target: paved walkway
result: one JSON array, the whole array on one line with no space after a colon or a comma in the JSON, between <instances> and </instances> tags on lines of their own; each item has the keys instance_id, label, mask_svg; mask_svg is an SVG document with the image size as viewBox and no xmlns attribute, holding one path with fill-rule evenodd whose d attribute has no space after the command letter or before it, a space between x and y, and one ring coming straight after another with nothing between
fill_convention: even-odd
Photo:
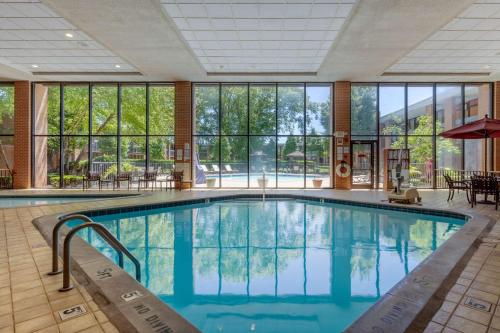
<instances>
[{"instance_id":1,"label":"paved walkway","mask_svg":"<svg viewBox=\"0 0 500 333\"><path fill-rule=\"evenodd\" d=\"M73 210L120 205L132 203L181 198L192 198L209 195L213 195L223 191L189 191L177 192L169 191L154 194L148 197L112 199L47 206L0 209L0 333L7 332L116 332L116 329L99 309L85 289L81 286L69 292L61 293L57 290L61 285L62 276L47 276L51 266L51 249L31 223L32 219L44 215ZM435 316L424 332L500 333L500 306L497 310L500 293L500 222L483 241ZM294 190L281 192L306 193L328 197L376 202L385 198L384 192L378 191ZM424 207L454 209L468 208L464 194L456 195L452 203L446 203L447 191L430 191L421 191ZM83 304L87 311L85 314L62 322L58 311L74 306ZM494 211L494 206L478 205L474 210L499 220L500 211ZM39 191L29 191L30 194L43 193Z\"/></svg>"}]
</instances>

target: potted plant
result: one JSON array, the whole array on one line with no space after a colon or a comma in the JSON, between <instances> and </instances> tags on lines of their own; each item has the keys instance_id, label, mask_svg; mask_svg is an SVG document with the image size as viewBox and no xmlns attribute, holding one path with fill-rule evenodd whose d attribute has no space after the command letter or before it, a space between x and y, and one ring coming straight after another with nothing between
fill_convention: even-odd
<instances>
[{"instance_id":1,"label":"potted plant","mask_svg":"<svg viewBox=\"0 0 500 333\"><path fill-rule=\"evenodd\" d=\"M206 180L207 188L213 188L215 187L216 179L214 178L209 178Z\"/></svg>"},{"instance_id":2,"label":"potted plant","mask_svg":"<svg viewBox=\"0 0 500 333\"><path fill-rule=\"evenodd\" d=\"M314 178L312 181L314 189L315 188L321 188L322 186L323 179L318 178Z\"/></svg>"},{"instance_id":3,"label":"potted plant","mask_svg":"<svg viewBox=\"0 0 500 333\"><path fill-rule=\"evenodd\" d=\"M259 188L263 188L268 186L268 179L266 176L265 180L262 176L261 178L258 178L257 180Z\"/></svg>"}]
</instances>

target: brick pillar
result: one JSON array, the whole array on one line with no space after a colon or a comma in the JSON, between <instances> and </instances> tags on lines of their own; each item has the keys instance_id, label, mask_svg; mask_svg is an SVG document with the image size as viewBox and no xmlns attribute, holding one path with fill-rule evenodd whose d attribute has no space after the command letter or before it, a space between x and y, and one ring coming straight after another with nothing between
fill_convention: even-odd
<instances>
[{"instance_id":1,"label":"brick pillar","mask_svg":"<svg viewBox=\"0 0 500 333\"><path fill-rule=\"evenodd\" d=\"M493 104L492 106L493 118L500 119L500 81L496 81L493 85ZM494 139L493 150L493 171L500 171L500 139Z\"/></svg>"},{"instance_id":2,"label":"brick pillar","mask_svg":"<svg viewBox=\"0 0 500 333\"><path fill-rule=\"evenodd\" d=\"M334 100L335 132L344 132L344 135L342 139L342 146L340 146L337 142L339 138L335 137L335 142L332 153L335 170L334 168L335 188L338 189L351 189L351 174L347 177L341 177L336 173L336 169L339 164L343 160L350 164L351 159L350 154L350 139L351 117L351 108L350 104L351 100L351 83L347 81L335 82L334 89ZM341 157L337 155L337 148L341 147L347 152L342 154L342 160L339 159Z\"/></svg>"},{"instance_id":3,"label":"brick pillar","mask_svg":"<svg viewBox=\"0 0 500 333\"><path fill-rule=\"evenodd\" d=\"M14 169L15 173L14 180L14 189L24 189L30 187L31 167L31 106L30 81L16 81L14 87L15 87L14 110L14 146L15 150L14 157Z\"/></svg>"},{"instance_id":4,"label":"brick pillar","mask_svg":"<svg viewBox=\"0 0 500 333\"><path fill-rule=\"evenodd\" d=\"M192 107L191 103L192 97L191 82L187 81L179 81L175 83L175 150L176 148L175 157L175 167L176 171L184 171L184 180L192 180L191 164L193 147L192 146ZM183 150L182 159L178 159L178 150ZM189 144L189 149L188 154L186 154L186 144Z\"/></svg>"}]
</instances>

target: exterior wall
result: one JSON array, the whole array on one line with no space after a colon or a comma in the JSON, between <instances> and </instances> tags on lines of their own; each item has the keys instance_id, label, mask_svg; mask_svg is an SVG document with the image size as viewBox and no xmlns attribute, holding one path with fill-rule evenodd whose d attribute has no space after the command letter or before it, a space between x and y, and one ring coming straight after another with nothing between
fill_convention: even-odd
<instances>
[{"instance_id":1,"label":"exterior wall","mask_svg":"<svg viewBox=\"0 0 500 333\"><path fill-rule=\"evenodd\" d=\"M14 86L15 90L14 105L14 145L15 149L14 160L14 170L15 174L14 179L14 189L24 189L30 187L31 179L31 104L30 81L17 81Z\"/></svg>"},{"instance_id":2,"label":"exterior wall","mask_svg":"<svg viewBox=\"0 0 500 333\"><path fill-rule=\"evenodd\" d=\"M334 89L334 106L335 128L335 132L342 131L344 132L343 145L345 147L350 147L351 114L351 83L346 81L335 82ZM331 152L332 156L334 156L334 169L333 171L335 183L335 188L340 189L351 189L351 176L343 177L338 176L335 171L336 167L340 164L340 160L337 160L336 152L337 146L337 138L335 138L335 143ZM343 159L349 163L350 163L350 153L348 154L344 154Z\"/></svg>"},{"instance_id":3,"label":"exterior wall","mask_svg":"<svg viewBox=\"0 0 500 333\"><path fill-rule=\"evenodd\" d=\"M191 171L192 149L192 87L191 82L187 81L179 81L175 83L175 165L175 171L184 171L184 180L192 180ZM179 150L183 150L182 159L178 159L177 152ZM185 154L186 143L189 145L189 149L188 154Z\"/></svg>"}]
</instances>

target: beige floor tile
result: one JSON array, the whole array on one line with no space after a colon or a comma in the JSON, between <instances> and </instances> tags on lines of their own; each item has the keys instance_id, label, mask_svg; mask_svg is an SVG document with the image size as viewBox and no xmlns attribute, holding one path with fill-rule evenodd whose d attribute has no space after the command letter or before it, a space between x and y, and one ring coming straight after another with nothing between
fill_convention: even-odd
<instances>
[{"instance_id":1,"label":"beige floor tile","mask_svg":"<svg viewBox=\"0 0 500 333\"><path fill-rule=\"evenodd\" d=\"M444 328L445 327L435 322L430 322L429 324L423 332L424 333L441 333Z\"/></svg>"},{"instance_id":2,"label":"beige floor tile","mask_svg":"<svg viewBox=\"0 0 500 333\"><path fill-rule=\"evenodd\" d=\"M101 325L105 333L117 333L119 332L115 326L111 323L109 322L107 322Z\"/></svg>"},{"instance_id":3,"label":"beige floor tile","mask_svg":"<svg viewBox=\"0 0 500 333\"><path fill-rule=\"evenodd\" d=\"M440 310L434 315L434 316L432 320L437 323L442 324L440 325L445 325L449 319L452 313Z\"/></svg>"},{"instance_id":4,"label":"beige floor tile","mask_svg":"<svg viewBox=\"0 0 500 333\"><path fill-rule=\"evenodd\" d=\"M455 315L453 315L449 320L445 327L447 327L457 330L464 333L485 333L487 330L487 326L478 323Z\"/></svg>"},{"instance_id":5,"label":"beige floor tile","mask_svg":"<svg viewBox=\"0 0 500 333\"><path fill-rule=\"evenodd\" d=\"M80 331L77 332L79 333L102 333L103 331L100 326L96 325Z\"/></svg>"},{"instance_id":6,"label":"beige floor tile","mask_svg":"<svg viewBox=\"0 0 500 333\"><path fill-rule=\"evenodd\" d=\"M487 326L489 323L492 316L492 312L485 312L476 310L472 308L461 305L459 305L453 314L464 318Z\"/></svg>"},{"instance_id":7,"label":"beige floor tile","mask_svg":"<svg viewBox=\"0 0 500 333\"><path fill-rule=\"evenodd\" d=\"M15 325L15 327L16 333L25 333L32 332L51 326L55 325L55 321L51 313L44 315L25 321Z\"/></svg>"},{"instance_id":8,"label":"beige floor tile","mask_svg":"<svg viewBox=\"0 0 500 333\"><path fill-rule=\"evenodd\" d=\"M5 303L7 304L0 305L0 315L12 314L12 307L11 303Z\"/></svg>"},{"instance_id":9,"label":"beige floor tile","mask_svg":"<svg viewBox=\"0 0 500 333\"><path fill-rule=\"evenodd\" d=\"M10 326L6 327L0 327L0 333L14 333L14 328L13 326Z\"/></svg>"},{"instance_id":10,"label":"beige floor tile","mask_svg":"<svg viewBox=\"0 0 500 333\"><path fill-rule=\"evenodd\" d=\"M4 327L8 327L13 326L14 322L13 323L13 318L12 314L7 314L5 315L1 315L0 318L0 328Z\"/></svg>"},{"instance_id":11,"label":"beige floor tile","mask_svg":"<svg viewBox=\"0 0 500 333\"><path fill-rule=\"evenodd\" d=\"M494 317L492 318L490 326L495 329L496 329L500 330L500 317L496 316L492 316Z\"/></svg>"},{"instance_id":12,"label":"beige floor tile","mask_svg":"<svg viewBox=\"0 0 500 333\"><path fill-rule=\"evenodd\" d=\"M24 299L13 303L14 309L15 312L35 306L48 303L48 299L47 299L46 295L42 294L43 295L38 295L33 297L29 299Z\"/></svg>"},{"instance_id":13,"label":"beige floor tile","mask_svg":"<svg viewBox=\"0 0 500 333\"><path fill-rule=\"evenodd\" d=\"M466 294L475 298L494 304L497 304L499 297L500 296L490 293L477 289L472 288L468 290Z\"/></svg>"},{"instance_id":14,"label":"beige floor tile","mask_svg":"<svg viewBox=\"0 0 500 333\"><path fill-rule=\"evenodd\" d=\"M17 292L13 291L12 298L13 302L14 302L40 295L45 293L44 289L41 287L37 287L23 291Z\"/></svg>"},{"instance_id":15,"label":"beige floor tile","mask_svg":"<svg viewBox=\"0 0 500 333\"><path fill-rule=\"evenodd\" d=\"M97 325L97 322L92 314L91 315L90 313L83 316L68 320L59 324L59 330L63 333L71 333L78 332L84 329Z\"/></svg>"},{"instance_id":16,"label":"beige floor tile","mask_svg":"<svg viewBox=\"0 0 500 333\"><path fill-rule=\"evenodd\" d=\"M18 284L14 286L12 288L14 292L18 292L30 289L37 287L41 287L42 285L41 280L39 279L34 279L24 283Z\"/></svg>"},{"instance_id":17,"label":"beige floor tile","mask_svg":"<svg viewBox=\"0 0 500 333\"><path fill-rule=\"evenodd\" d=\"M28 308L14 313L14 319L16 323L22 322L44 315L49 314L52 312L50 306L45 303L40 305Z\"/></svg>"},{"instance_id":18,"label":"beige floor tile","mask_svg":"<svg viewBox=\"0 0 500 333\"><path fill-rule=\"evenodd\" d=\"M449 291L445 298L448 302L449 301L456 303L459 303L463 295Z\"/></svg>"},{"instance_id":19,"label":"beige floor tile","mask_svg":"<svg viewBox=\"0 0 500 333\"><path fill-rule=\"evenodd\" d=\"M94 314L98 322L101 323L101 324L106 322L109 321L107 317L102 311L98 310L94 312Z\"/></svg>"},{"instance_id":20,"label":"beige floor tile","mask_svg":"<svg viewBox=\"0 0 500 333\"><path fill-rule=\"evenodd\" d=\"M445 311L450 313L454 311L457 305L458 304L450 301L444 301L440 309L441 310Z\"/></svg>"},{"instance_id":21,"label":"beige floor tile","mask_svg":"<svg viewBox=\"0 0 500 333\"><path fill-rule=\"evenodd\" d=\"M33 332L36 333L58 333L59 331L58 326L56 325L54 325L49 327Z\"/></svg>"}]
</instances>

